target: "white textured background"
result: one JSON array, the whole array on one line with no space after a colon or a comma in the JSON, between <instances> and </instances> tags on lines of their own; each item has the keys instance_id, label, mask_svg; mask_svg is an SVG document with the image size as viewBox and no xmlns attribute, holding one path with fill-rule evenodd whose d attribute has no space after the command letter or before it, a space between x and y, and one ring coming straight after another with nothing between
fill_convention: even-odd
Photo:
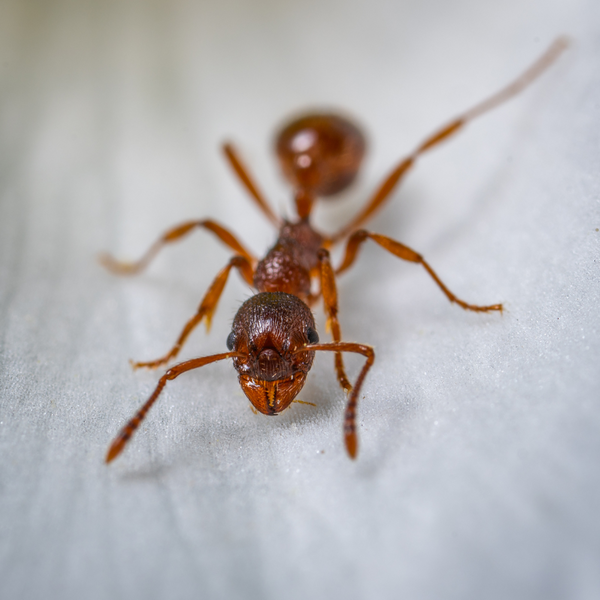
<instances>
[{"instance_id":1,"label":"white textured background","mask_svg":"<svg viewBox=\"0 0 600 600\"><path fill-rule=\"evenodd\" d=\"M597 599L600 595L600 368L599 364L600 4L595 0L284 1L1 0L0 15L0 593L2 599L288 598L293 599ZM275 419L251 413L230 364L216 364L172 382L125 453L108 468L102 462L109 441L153 389L158 373L131 372L127 360L155 358L168 348L229 253L203 232L164 252L147 273L128 280L105 273L94 259L101 249L134 258L168 225L206 215L229 224L256 253L263 253L275 236L224 165L218 146L227 136L236 141L274 205L289 212L289 191L279 178L270 150L272 132L290 113L313 105L341 107L357 117L369 134L371 154L360 182L344 201L316 216L325 229L348 218L393 162L437 126L515 77L562 32L573 37L573 47L534 87L425 158L370 228L395 237L424 253L455 293L472 302L507 302L505 316L467 314L448 303L423 271L370 247L340 284L342 323L346 338L374 345L378 354L360 405L361 454L354 464L345 455L341 438L343 396L335 383L329 354L320 357L301 396L319 406L296 405ZM223 351L232 316L250 291L233 275L208 337L199 328L181 358Z\"/></svg>"}]
</instances>

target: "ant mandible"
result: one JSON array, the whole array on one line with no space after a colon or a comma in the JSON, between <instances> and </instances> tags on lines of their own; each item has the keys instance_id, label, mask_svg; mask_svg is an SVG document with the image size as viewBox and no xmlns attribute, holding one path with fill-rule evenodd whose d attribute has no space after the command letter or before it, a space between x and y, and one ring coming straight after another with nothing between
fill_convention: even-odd
<instances>
[{"instance_id":1,"label":"ant mandible","mask_svg":"<svg viewBox=\"0 0 600 600\"><path fill-rule=\"evenodd\" d=\"M328 236L316 231L310 221L312 207L318 198L328 198L347 188L356 177L365 151L364 137L358 128L347 119L335 114L311 113L292 121L280 131L276 139L276 151L283 173L293 188L298 219L292 222L282 219L273 212L231 144L224 144L224 152L232 168L258 207L280 232L276 243L259 262L229 230L211 220L189 221L172 228L156 241L139 261L132 263L119 262L107 254L100 260L110 271L120 274L133 274L142 270L163 246L179 240L195 229L202 228L211 232L235 253L211 284L196 313L185 325L175 344L166 355L154 361L133 363L133 367L159 368L175 358L192 330L203 320L208 328L231 269L237 269L242 278L258 292L241 305L234 319L227 343L228 352L185 361L170 368L160 379L154 392L112 442L106 457L107 464L119 455L167 383L185 372L231 357L243 390L255 409L266 415L276 415L288 407L303 387L317 351L335 352L335 370L339 384L348 394L343 427L346 450L351 458L357 457L356 410L361 387L374 361L374 350L368 345L342 341L335 278L353 264L363 242L371 240L398 258L422 265L449 300L466 310L478 312L502 312L502 303L483 306L466 303L450 291L420 254L389 237L362 229L363 224L390 198L392 192L421 155L453 135L469 122L515 96L547 68L566 47L566 40L559 37L535 63L509 85L436 131L396 165L357 215L337 233ZM320 343L310 307L322 296L332 343ZM366 360L353 386L346 376L342 356L346 352L363 355ZM342 264L335 269L331 264L329 248L345 240L346 246Z\"/></svg>"}]
</instances>

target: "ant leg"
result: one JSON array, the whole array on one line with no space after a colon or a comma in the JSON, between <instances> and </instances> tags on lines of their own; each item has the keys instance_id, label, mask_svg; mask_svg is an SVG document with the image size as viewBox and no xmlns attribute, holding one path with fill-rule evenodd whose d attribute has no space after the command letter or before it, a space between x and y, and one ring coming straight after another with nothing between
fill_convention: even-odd
<instances>
[{"instance_id":1,"label":"ant leg","mask_svg":"<svg viewBox=\"0 0 600 600\"><path fill-rule=\"evenodd\" d=\"M163 246L176 241L188 234L191 230L202 227L212 232L225 244L235 252L254 264L256 260L249 251L247 251L232 233L217 223L211 220L204 220L200 221L189 221L176 226L164 233L137 262L121 262L116 260L109 254L101 254L99 258L101 264L111 272L123 275L128 275L137 273L145 268Z\"/></svg>"},{"instance_id":2,"label":"ant leg","mask_svg":"<svg viewBox=\"0 0 600 600\"><path fill-rule=\"evenodd\" d=\"M327 317L326 326L327 332L331 332L334 342L341 342L341 330L338 318L338 304L337 289L335 279L335 274L330 261L329 251L325 249L320 249L318 255L321 267L321 292L323 296L324 309ZM353 388L345 373L341 351L335 354L335 368L338 381L340 385L347 393Z\"/></svg>"},{"instance_id":3,"label":"ant leg","mask_svg":"<svg viewBox=\"0 0 600 600\"><path fill-rule=\"evenodd\" d=\"M226 267L218 274L206 293L195 315L187 322L175 344L166 355L156 360L147 362L132 362L132 367L135 369L143 367L148 368L156 368L164 365L177 356L181 348L192 331L205 318L207 331L209 330L212 317L224 288L228 278L230 270L234 267L237 268L244 279L249 285L253 285L253 270L249 261L244 256L234 256L230 260Z\"/></svg>"},{"instance_id":4,"label":"ant leg","mask_svg":"<svg viewBox=\"0 0 600 600\"><path fill-rule=\"evenodd\" d=\"M457 304L466 310L478 312L485 312L498 311L502 312L503 308L503 304L497 304L485 306L473 305L467 303L457 297L449 290L422 256L410 248L384 235L371 233L365 230L359 230L350 236L347 243L344 259L340 267L336 271L336 275L349 268L354 262L358 253L359 246L368 239L370 239L395 256L404 260L420 264L422 265L451 302Z\"/></svg>"},{"instance_id":5,"label":"ant leg","mask_svg":"<svg viewBox=\"0 0 600 600\"><path fill-rule=\"evenodd\" d=\"M229 352L190 360L173 367L166 372L161 378L156 388L150 397L127 424L123 427L112 443L106 455L105 462L108 463L115 459L122 451L124 447L137 429L146 416L147 413L160 394L168 380L172 380L187 371L192 370L223 359L239 356L238 352Z\"/></svg>"},{"instance_id":6,"label":"ant leg","mask_svg":"<svg viewBox=\"0 0 600 600\"><path fill-rule=\"evenodd\" d=\"M243 163L234 147L230 142L223 145L223 150L230 165L240 180L243 185L266 217L278 228L282 225L282 221L273 211L267 202L264 196L260 191L252 179L247 168Z\"/></svg>"},{"instance_id":7,"label":"ant leg","mask_svg":"<svg viewBox=\"0 0 600 600\"><path fill-rule=\"evenodd\" d=\"M401 160L387 177L369 200L364 208L351 222L330 238L331 242L337 242L365 223L384 203L389 197L400 181L414 164L419 156L453 135L469 122L514 97L531 83L557 59L560 54L567 46L568 42L566 38L562 37L554 41L544 54L524 72L510 84L437 130L432 134L408 156Z\"/></svg>"},{"instance_id":8,"label":"ant leg","mask_svg":"<svg viewBox=\"0 0 600 600\"><path fill-rule=\"evenodd\" d=\"M338 343L316 344L306 346L298 352L309 351L332 351L337 353L344 352L351 352L360 354L366 357L366 361L361 371L349 396L345 410L344 423L344 436L345 444L348 454L352 459L356 458L358 450L358 441L356 433L356 410L358 401L358 397L363 383L368 371L374 363L375 355L373 348L364 344L342 342Z\"/></svg>"}]
</instances>

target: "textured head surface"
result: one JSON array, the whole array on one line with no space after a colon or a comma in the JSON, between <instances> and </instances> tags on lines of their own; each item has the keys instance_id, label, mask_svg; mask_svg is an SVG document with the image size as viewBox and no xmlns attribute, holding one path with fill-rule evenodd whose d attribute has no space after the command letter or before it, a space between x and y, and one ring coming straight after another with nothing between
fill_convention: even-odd
<instances>
[{"instance_id":1,"label":"textured head surface","mask_svg":"<svg viewBox=\"0 0 600 600\"><path fill-rule=\"evenodd\" d=\"M314 352L296 352L304 346L314 337L315 327L314 317L307 305L295 296L281 292L264 292L253 296L241 306L234 320L228 342L229 348L245 356L232 359L240 377L240 385L256 409L265 414L275 414L285 409L293 400L303 386L306 376L312 365Z\"/></svg>"}]
</instances>

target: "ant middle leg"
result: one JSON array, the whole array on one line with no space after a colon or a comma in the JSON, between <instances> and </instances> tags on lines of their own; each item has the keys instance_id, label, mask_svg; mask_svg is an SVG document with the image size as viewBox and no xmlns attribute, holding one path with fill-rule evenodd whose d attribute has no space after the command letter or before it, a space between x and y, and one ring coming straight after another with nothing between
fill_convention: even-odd
<instances>
[{"instance_id":1,"label":"ant middle leg","mask_svg":"<svg viewBox=\"0 0 600 600\"><path fill-rule=\"evenodd\" d=\"M126 262L118 261L109 254L101 254L99 258L101 264L111 272L122 275L130 275L138 273L145 268L163 246L179 240L196 228L204 228L215 234L220 240L238 255L242 256L251 263L255 264L256 260L248 250L242 245L234 234L214 221L210 220L202 220L200 221L187 221L168 230L157 240L139 260L134 262Z\"/></svg>"},{"instance_id":2,"label":"ant middle leg","mask_svg":"<svg viewBox=\"0 0 600 600\"><path fill-rule=\"evenodd\" d=\"M230 260L226 267L218 274L206 293L195 315L187 322L173 347L167 354L157 360L145 362L131 362L133 369L142 368L149 368L153 369L164 365L176 357L190 334L201 321L205 320L207 331L210 329L211 320L228 278L230 272L233 267L237 268L240 274L249 285L253 285L253 280L254 272L251 264L245 256L234 256Z\"/></svg>"},{"instance_id":3,"label":"ant middle leg","mask_svg":"<svg viewBox=\"0 0 600 600\"><path fill-rule=\"evenodd\" d=\"M497 311L502 312L503 308L502 303L482 306L469 304L459 298L449 290L422 256L410 248L386 236L369 232L365 230L359 230L350 236L347 243L344 259L340 267L336 270L336 274L343 272L353 264L357 256L360 245L368 239L372 240L380 246L395 256L404 260L422 265L451 302L457 304L466 310L477 312L488 312Z\"/></svg>"}]
</instances>

